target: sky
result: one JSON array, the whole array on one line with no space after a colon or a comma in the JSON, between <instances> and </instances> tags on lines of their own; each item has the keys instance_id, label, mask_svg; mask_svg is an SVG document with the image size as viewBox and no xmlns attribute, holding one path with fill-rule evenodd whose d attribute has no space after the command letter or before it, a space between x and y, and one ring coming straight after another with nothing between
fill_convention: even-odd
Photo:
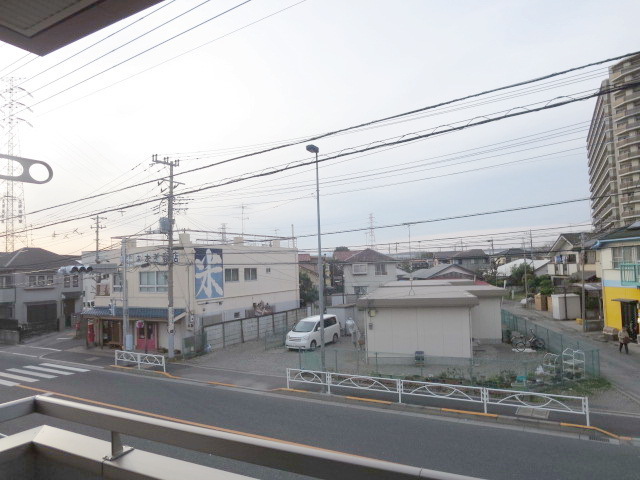
<instances>
[{"instance_id":1,"label":"sky","mask_svg":"<svg viewBox=\"0 0 640 480\"><path fill-rule=\"evenodd\" d=\"M164 2L41 58L0 43L0 78L12 78L26 93L16 99L25 105L15 154L48 162L54 171L53 180L43 185L24 184L29 244L68 255L95 248L94 220L82 217L101 215L100 249L119 243L115 237L154 230L163 211L158 200L166 187L167 167L151 163L152 155L180 162L176 169L177 193L205 189L178 197L177 229L193 230L192 239L220 240L220 235L203 233L222 229L256 239L295 234L300 250L313 252L317 247L314 159L303 143L214 165L242 155L399 114L639 50L636 21L640 3L632 1L572 1L555 2L382 0L300 0L206 1L177 0ZM357 250L371 243L371 224L377 250L391 252L417 250L486 249L526 244L547 245L559 232L589 230L589 201L478 216L471 214L586 198L589 194L586 138L595 98L398 145L330 159L337 154L478 121L557 102L596 91L612 62L547 80L498 92L313 141L318 147L323 250L345 245ZM243 178L302 162L310 165L252 179ZM131 208L130 204L147 200L153 202ZM105 193L90 200L76 200Z\"/></svg>"}]
</instances>

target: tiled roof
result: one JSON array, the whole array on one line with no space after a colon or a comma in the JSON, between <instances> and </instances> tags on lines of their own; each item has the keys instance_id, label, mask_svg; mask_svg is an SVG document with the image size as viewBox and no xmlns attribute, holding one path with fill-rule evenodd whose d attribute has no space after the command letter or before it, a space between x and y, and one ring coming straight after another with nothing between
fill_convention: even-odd
<instances>
[{"instance_id":1,"label":"tiled roof","mask_svg":"<svg viewBox=\"0 0 640 480\"><path fill-rule=\"evenodd\" d=\"M413 279L427 279L434 278L448 269L459 270L463 270L471 276L475 276L475 273L459 265L449 264L445 264L439 265L426 269L420 269L413 272Z\"/></svg>"},{"instance_id":2,"label":"tiled roof","mask_svg":"<svg viewBox=\"0 0 640 480\"><path fill-rule=\"evenodd\" d=\"M67 265L79 263L80 256L60 255L41 248L26 247L10 253L0 254L0 268L14 270L20 270L24 269L35 270L39 269L48 270L52 270Z\"/></svg>"},{"instance_id":3,"label":"tiled roof","mask_svg":"<svg viewBox=\"0 0 640 480\"><path fill-rule=\"evenodd\" d=\"M452 258L460 259L465 258L483 258L488 256L483 250L479 249L470 249L472 250L461 251L456 253Z\"/></svg>"},{"instance_id":4,"label":"tiled roof","mask_svg":"<svg viewBox=\"0 0 640 480\"><path fill-rule=\"evenodd\" d=\"M433 252L433 258L436 259L442 260L446 260L451 258L459 252L455 251L440 251L438 252Z\"/></svg>"},{"instance_id":5,"label":"tiled roof","mask_svg":"<svg viewBox=\"0 0 640 480\"><path fill-rule=\"evenodd\" d=\"M368 248L347 258L345 262L350 264L357 263L397 263L397 261L391 257L380 253L374 250Z\"/></svg>"},{"instance_id":6,"label":"tiled roof","mask_svg":"<svg viewBox=\"0 0 640 480\"><path fill-rule=\"evenodd\" d=\"M338 262L343 262L349 258L350 257L361 252L360 250L357 250L353 251L334 251L333 254L333 259Z\"/></svg>"},{"instance_id":7,"label":"tiled roof","mask_svg":"<svg viewBox=\"0 0 640 480\"><path fill-rule=\"evenodd\" d=\"M623 227L605 235L599 238L599 240L610 240L630 238L640 238L640 229L636 228L632 228L633 226L634 225Z\"/></svg>"},{"instance_id":8,"label":"tiled roof","mask_svg":"<svg viewBox=\"0 0 640 480\"><path fill-rule=\"evenodd\" d=\"M311 255L309 254L303 253L305 254L298 254L298 261L301 262L310 262L311 260Z\"/></svg>"},{"instance_id":9,"label":"tiled roof","mask_svg":"<svg viewBox=\"0 0 640 480\"><path fill-rule=\"evenodd\" d=\"M168 310L167 308L148 307L129 307L128 310L130 319L145 318L160 320L167 320ZM122 318L122 307L115 306L114 315L111 314L111 309L108 307L96 307L84 308L81 313L81 315L120 318ZM175 308L174 311L174 315L177 316L185 312L185 309Z\"/></svg>"}]
</instances>

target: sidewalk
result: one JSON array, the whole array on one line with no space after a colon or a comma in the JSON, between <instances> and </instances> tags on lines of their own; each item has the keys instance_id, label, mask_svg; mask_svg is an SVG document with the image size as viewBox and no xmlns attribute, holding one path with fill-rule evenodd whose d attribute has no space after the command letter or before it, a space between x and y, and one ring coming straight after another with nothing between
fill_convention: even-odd
<instances>
[{"instance_id":1,"label":"sidewalk","mask_svg":"<svg viewBox=\"0 0 640 480\"><path fill-rule=\"evenodd\" d=\"M582 326L571 320L563 321L553 319L550 312L540 311L530 308L525 309L521 304L505 300L502 305L503 309L532 321L548 329L559 333L599 350L600 366L601 375L611 382L616 388L590 397L590 406L595 409L632 413L640 413L640 383L638 379L638 373L640 369L640 344L629 344L629 355L618 352L618 341L607 340L601 332L582 332Z\"/></svg>"}]
</instances>

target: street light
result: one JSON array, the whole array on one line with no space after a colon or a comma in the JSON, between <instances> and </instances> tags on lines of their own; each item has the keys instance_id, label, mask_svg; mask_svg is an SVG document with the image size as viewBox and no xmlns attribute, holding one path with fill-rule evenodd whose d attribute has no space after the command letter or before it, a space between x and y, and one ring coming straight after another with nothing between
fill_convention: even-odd
<instances>
[{"instance_id":1,"label":"street light","mask_svg":"<svg viewBox=\"0 0 640 480\"><path fill-rule=\"evenodd\" d=\"M319 306L320 310L319 321L320 325L321 371L326 371L325 356L325 341L324 320L323 316L324 310L324 272L322 266L321 234L320 211L319 182L319 173L318 160L319 148L312 144L306 146L307 151L315 154L316 180L317 217L318 258L318 264L319 286L318 290L319 296Z\"/></svg>"}]
</instances>

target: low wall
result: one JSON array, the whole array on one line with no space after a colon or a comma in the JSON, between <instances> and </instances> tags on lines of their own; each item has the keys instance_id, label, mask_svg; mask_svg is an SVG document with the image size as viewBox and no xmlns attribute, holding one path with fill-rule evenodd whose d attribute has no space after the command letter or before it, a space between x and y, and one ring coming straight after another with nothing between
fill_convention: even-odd
<instances>
[{"instance_id":1,"label":"low wall","mask_svg":"<svg viewBox=\"0 0 640 480\"><path fill-rule=\"evenodd\" d=\"M0 329L0 344L9 345L15 345L19 343L19 332L15 330Z\"/></svg>"}]
</instances>

